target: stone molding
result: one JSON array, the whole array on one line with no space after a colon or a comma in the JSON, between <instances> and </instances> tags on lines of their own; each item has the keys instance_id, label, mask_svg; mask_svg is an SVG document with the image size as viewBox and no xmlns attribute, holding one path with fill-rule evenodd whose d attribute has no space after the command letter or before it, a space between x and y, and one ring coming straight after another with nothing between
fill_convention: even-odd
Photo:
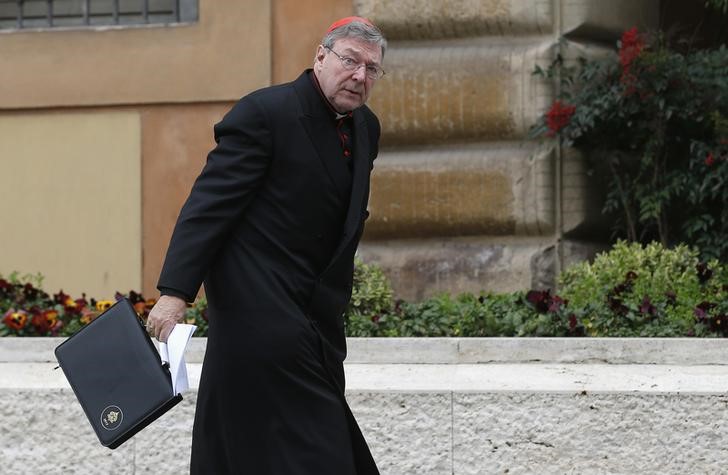
<instances>
[{"instance_id":1,"label":"stone molding","mask_svg":"<svg viewBox=\"0 0 728 475\"><path fill-rule=\"evenodd\" d=\"M672 338L502 338L347 338L348 354L346 364L595 364L648 365L728 365L728 339ZM0 363L54 363L53 349L66 338L36 337L0 337ZM186 359L189 364L202 364L208 338L192 338L187 348Z\"/></svg>"}]
</instances>

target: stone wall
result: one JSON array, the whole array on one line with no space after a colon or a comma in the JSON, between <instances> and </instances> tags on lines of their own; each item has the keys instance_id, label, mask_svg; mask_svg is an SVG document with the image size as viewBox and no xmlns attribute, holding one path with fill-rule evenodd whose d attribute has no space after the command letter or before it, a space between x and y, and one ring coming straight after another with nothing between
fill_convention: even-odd
<instances>
[{"instance_id":1,"label":"stone wall","mask_svg":"<svg viewBox=\"0 0 728 475\"><path fill-rule=\"evenodd\" d=\"M725 390L728 385L728 340L668 339L495 339L349 339L350 357L346 368L349 399L383 475L626 473L662 474L721 473L727 457L724 440L728 434ZM100 446L60 369L54 371L52 351L61 339L0 338L0 466L5 474L139 474L176 474L187 473L196 390L206 340L193 339L187 351L192 387L180 404L114 452Z\"/></svg>"},{"instance_id":2,"label":"stone wall","mask_svg":"<svg viewBox=\"0 0 728 475\"><path fill-rule=\"evenodd\" d=\"M399 297L417 300L440 291L507 291L536 286L553 286L555 274L568 263L590 256L601 244L598 198L587 181L583 161L575 153L565 153L553 144L540 144L526 138L529 130L555 97L555 85L532 75L536 65L548 65L559 49L558 39L563 36L578 44L614 42L624 28L657 24L658 0L604 2L596 0L451 0L438 2L354 0L355 11L378 24L391 41L385 60L386 77L378 84L370 102L383 124L382 150L375 166L370 207L371 213L360 255L384 267Z\"/></svg>"}]
</instances>

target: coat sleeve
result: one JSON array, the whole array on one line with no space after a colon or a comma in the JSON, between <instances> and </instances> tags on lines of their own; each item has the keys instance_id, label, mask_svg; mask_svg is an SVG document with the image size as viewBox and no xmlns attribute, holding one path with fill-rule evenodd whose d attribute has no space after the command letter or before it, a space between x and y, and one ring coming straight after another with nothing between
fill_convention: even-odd
<instances>
[{"instance_id":1,"label":"coat sleeve","mask_svg":"<svg viewBox=\"0 0 728 475\"><path fill-rule=\"evenodd\" d=\"M240 101L215 127L216 147L209 153L206 163L181 211L174 229L157 286L162 292L185 297L189 302L194 299L216 254L264 181L271 159L272 144L269 124L262 109L250 95Z\"/></svg>"},{"instance_id":2,"label":"coat sleeve","mask_svg":"<svg viewBox=\"0 0 728 475\"><path fill-rule=\"evenodd\" d=\"M381 125L376 115L366 106L365 111L367 122L367 128L369 136L370 150L370 156L371 166L373 169L373 161L377 158L379 150L379 142L381 131Z\"/></svg>"}]
</instances>

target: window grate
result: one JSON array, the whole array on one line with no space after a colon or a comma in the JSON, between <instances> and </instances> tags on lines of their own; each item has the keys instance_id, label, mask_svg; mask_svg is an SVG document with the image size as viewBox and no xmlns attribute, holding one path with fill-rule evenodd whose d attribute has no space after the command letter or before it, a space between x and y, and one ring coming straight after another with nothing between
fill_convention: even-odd
<instances>
[{"instance_id":1,"label":"window grate","mask_svg":"<svg viewBox=\"0 0 728 475\"><path fill-rule=\"evenodd\" d=\"M0 30L17 29L69 27L89 27L111 25L155 25L197 21L198 13L198 0L0 0Z\"/></svg>"}]
</instances>

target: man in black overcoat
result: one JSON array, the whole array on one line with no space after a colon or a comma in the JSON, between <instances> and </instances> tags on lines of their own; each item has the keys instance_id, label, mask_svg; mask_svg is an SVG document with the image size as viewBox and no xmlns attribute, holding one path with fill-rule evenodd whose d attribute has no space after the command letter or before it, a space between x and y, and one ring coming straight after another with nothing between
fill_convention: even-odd
<instances>
[{"instance_id":1,"label":"man in black overcoat","mask_svg":"<svg viewBox=\"0 0 728 475\"><path fill-rule=\"evenodd\" d=\"M348 17L333 24L317 49L313 67L292 82L259 90L241 99L214 129L216 144L180 213L157 286L162 295L148 318L148 332L164 342L204 282L208 305L209 326L208 341L199 388L192 443L191 472L202 474L302 474L319 475L378 474L377 467L344 397L343 361L346 355L343 314L351 295L354 255L366 220L371 168L379 150L380 122L365 103L375 83L384 73L381 66L387 43L380 31L365 18Z\"/></svg>"}]
</instances>

